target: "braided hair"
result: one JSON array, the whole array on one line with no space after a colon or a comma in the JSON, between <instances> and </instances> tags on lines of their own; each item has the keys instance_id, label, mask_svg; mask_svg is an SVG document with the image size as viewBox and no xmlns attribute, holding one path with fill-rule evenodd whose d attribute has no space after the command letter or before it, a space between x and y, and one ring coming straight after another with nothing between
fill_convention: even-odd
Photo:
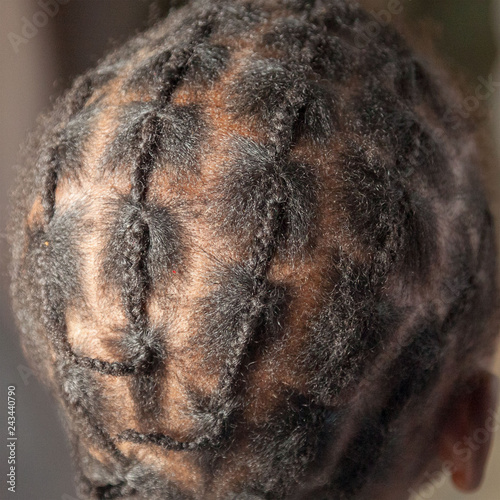
<instances>
[{"instance_id":1,"label":"braided hair","mask_svg":"<svg viewBox=\"0 0 500 500\"><path fill-rule=\"evenodd\" d=\"M438 417L442 390L453 391L492 349L496 330L495 252L492 220L480 181L480 163L473 126L452 112L458 97L390 26L382 28L361 48L356 42L373 18L348 0L196 0L123 46L74 83L43 122L32 144L14 199L12 292L25 352L41 378L49 384L63 409L78 468L78 485L81 498L214 499L363 498L371 482L389 472L409 433L429 428Z\"/></svg>"}]
</instances>

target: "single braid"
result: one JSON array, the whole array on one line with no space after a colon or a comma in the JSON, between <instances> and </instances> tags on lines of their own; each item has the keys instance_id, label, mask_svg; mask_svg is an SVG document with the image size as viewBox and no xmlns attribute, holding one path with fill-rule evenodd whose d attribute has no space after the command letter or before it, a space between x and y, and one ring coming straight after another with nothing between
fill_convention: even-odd
<instances>
[{"instance_id":1,"label":"single braid","mask_svg":"<svg viewBox=\"0 0 500 500\"><path fill-rule=\"evenodd\" d=\"M215 441L223 436L225 425L236 403L237 395L236 391L237 385L236 380L241 373L244 358L250 347L257 330L257 325L262 321L262 317L269 294L269 283L266 277L272 259L277 249L277 239L282 206L285 200L283 181L280 177L280 166L288 161L288 152L290 151L295 114L292 100L292 113L288 106L275 110L275 118L271 124L268 134L269 142L274 153L275 166L277 175L271 175L269 189L265 194L263 205L256 208L261 215L261 222L256 228L254 240L248 264L248 269L253 281L252 294L248 297L249 301L248 307L241 319L239 331L235 332L235 348L231 356L225 362L219 385L215 407L220 409L218 413L219 417L213 430Z\"/></svg>"},{"instance_id":2,"label":"single braid","mask_svg":"<svg viewBox=\"0 0 500 500\"><path fill-rule=\"evenodd\" d=\"M135 396L137 413L153 424L160 411L158 407L157 382L153 377L164 364L163 353L153 351L145 340L149 333L150 327L146 311L150 282L146 262L150 240L148 222L144 217L148 183L158 157L162 130L161 118L167 108L172 106L170 101L175 90L188 70L190 61L195 48L199 43L199 38L210 37L212 21L210 16L195 21L187 46L153 56L156 66L159 59L163 62L157 70L161 78L156 81L157 89L157 100L152 110L143 120L140 131L140 139L136 149L139 153L136 165L132 170L131 183L130 202L134 208L133 215L125 229L126 239L123 251L124 267L122 298L132 334L140 348L133 354L138 359L130 361L134 364L136 377L131 386ZM191 443L182 443L166 436L163 440L155 440L165 448L176 450L198 448L205 439L198 440ZM128 429L119 434L118 439L139 442L144 434ZM129 84L134 84L134 77Z\"/></svg>"},{"instance_id":3,"label":"single braid","mask_svg":"<svg viewBox=\"0 0 500 500\"><path fill-rule=\"evenodd\" d=\"M41 247L38 251L38 262L37 269L40 286L42 307L43 311L42 318L46 330L49 334L58 358L56 368L60 373L62 381L65 377L66 366L72 363L105 373L110 373L122 375L126 373L127 368L120 364L103 362L85 357L81 358L74 353L68 341L66 333L67 329L63 314L59 309L60 305L54 301L54 284L47 278L51 275L50 270L53 263L49 255L52 243L50 236L51 224L55 214L56 190L61 169L61 149L57 144L49 146L47 155L49 160L42 158L43 187L41 204L43 211L42 221ZM62 395L61 400L65 403L67 413L74 413L91 428L101 446L108 450L120 463L125 459L112 441L108 433L102 429L100 423L88 410L84 402L70 393L63 382L58 390ZM68 112L74 113L80 110L89 96L89 91L84 91L85 98L81 97L74 105L69 107ZM88 81L84 81L84 87L88 88Z\"/></svg>"}]
</instances>

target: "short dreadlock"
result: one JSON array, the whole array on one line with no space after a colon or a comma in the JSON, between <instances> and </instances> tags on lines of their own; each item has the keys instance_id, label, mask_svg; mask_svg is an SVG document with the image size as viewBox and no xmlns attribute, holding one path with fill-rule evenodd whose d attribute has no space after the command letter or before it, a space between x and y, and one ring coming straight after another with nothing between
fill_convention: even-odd
<instances>
[{"instance_id":1,"label":"short dreadlock","mask_svg":"<svg viewBox=\"0 0 500 500\"><path fill-rule=\"evenodd\" d=\"M272 0L250 1L199 0L177 11L112 54L76 82L45 119L19 182L13 226L13 296L26 354L43 379L50 384L65 412L79 473L79 494L84 498L211 499L362 498L371 480L387 474L407 433L438 416L438 388L459 386L477 361L491 352L496 330L495 252L492 220L480 182L480 160L471 124L451 114L456 97L407 45L393 27L384 27L362 48L355 42L373 18L348 0Z\"/></svg>"}]
</instances>

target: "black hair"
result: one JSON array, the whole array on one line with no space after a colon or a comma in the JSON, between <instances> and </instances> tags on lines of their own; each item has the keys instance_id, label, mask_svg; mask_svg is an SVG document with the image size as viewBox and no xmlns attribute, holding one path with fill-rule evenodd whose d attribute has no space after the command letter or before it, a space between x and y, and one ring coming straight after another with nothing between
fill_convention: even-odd
<instances>
[{"instance_id":1,"label":"black hair","mask_svg":"<svg viewBox=\"0 0 500 500\"><path fill-rule=\"evenodd\" d=\"M77 464L81 498L211 499L362 498L368 485L388 473L424 402L432 420L439 412L436 395L446 381L450 390L462 382L480 358L488 356L496 336L496 299L494 226L480 181L481 162L471 124L443 119L443 110L452 109L458 96L428 64L411 50L395 29L387 25L365 45L357 46L357 35L366 33L372 17L349 0L264 0L256 1L197 0L130 41L74 83L43 122L34 140L16 192L13 222L12 294L26 354L63 406Z\"/></svg>"}]
</instances>

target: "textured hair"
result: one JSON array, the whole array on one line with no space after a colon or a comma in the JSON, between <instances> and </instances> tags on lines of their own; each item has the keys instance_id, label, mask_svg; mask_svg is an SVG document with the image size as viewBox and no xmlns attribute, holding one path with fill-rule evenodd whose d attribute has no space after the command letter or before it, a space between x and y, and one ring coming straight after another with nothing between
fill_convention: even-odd
<instances>
[{"instance_id":1,"label":"textured hair","mask_svg":"<svg viewBox=\"0 0 500 500\"><path fill-rule=\"evenodd\" d=\"M363 499L370 484L388 477L411 433L420 432L426 448L442 408L442 393L451 394L492 350L496 334L495 248L492 220L480 181L480 156L473 126L455 113L458 94L388 26L370 32L371 16L348 0L199 1L176 11L145 33L137 36L76 81L41 124L20 178L12 227L14 304L26 354L40 377L50 385L62 408L77 464L79 495L93 499Z\"/></svg>"}]
</instances>

